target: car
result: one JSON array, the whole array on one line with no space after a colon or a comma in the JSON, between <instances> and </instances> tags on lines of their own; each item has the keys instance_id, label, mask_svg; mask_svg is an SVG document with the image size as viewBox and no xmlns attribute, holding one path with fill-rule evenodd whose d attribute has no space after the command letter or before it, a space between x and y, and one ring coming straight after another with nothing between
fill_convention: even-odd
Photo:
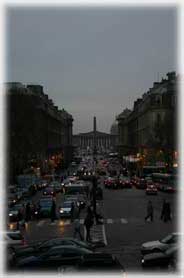
<instances>
[{"instance_id":1,"label":"car","mask_svg":"<svg viewBox=\"0 0 184 278\"><path fill-rule=\"evenodd\" d=\"M132 188L132 184L131 179L127 176L120 175L119 180L119 187L122 188Z\"/></svg>"},{"instance_id":2,"label":"car","mask_svg":"<svg viewBox=\"0 0 184 278\"><path fill-rule=\"evenodd\" d=\"M43 191L43 195L53 196L54 194L54 189L51 187L46 187Z\"/></svg>"},{"instance_id":3,"label":"car","mask_svg":"<svg viewBox=\"0 0 184 278\"><path fill-rule=\"evenodd\" d=\"M46 252L32 256L22 258L17 260L15 267L17 269L35 269L39 270L43 269L52 270L58 270L58 268L64 264L74 265L77 261L79 261L82 255L87 254L91 254L94 252L92 251L87 249L74 246L70 246L68 245L66 246L60 246L52 247Z\"/></svg>"},{"instance_id":4,"label":"car","mask_svg":"<svg viewBox=\"0 0 184 278\"><path fill-rule=\"evenodd\" d=\"M149 253L158 252L163 252L167 250L167 249L176 245L177 244L180 237L180 234L178 233L173 233L169 234L165 237L162 239L154 241L147 242L142 244L141 249L141 253L144 255Z\"/></svg>"},{"instance_id":5,"label":"car","mask_svg":"<svg viewBox=\"0 0 184 278\"><path fill-rule=\"evenodd\" d=\"M65 265L60 267L60 272L65 274L70 274L78 272L83 272L89 273L93 272L97 273L103 271L106 275L106 272L113 274L121 274L125 272L124 268L119 261L116 256L106 253L94 253L92 254L87 254L83 255L79 261L74 265L73 266L69 266Z\"/></svg>"},{"instance_id":6,"label":"car","mask_svg":"<svg viewBox=\"0 0 184 278\"><path fill-rule=\"evenodd\" d=\"M21 203L17 204L19 203L16 204L10 209L8 214L9 218L9 222L14 222L18 221L18 214L20 209L22 208L23 204L24 203Z\"/></svg>"},{"instance_id":7,"label":"car","mask_svg":"<svg viewBox=\"0 0 184 278\"><path fill-rule=\"evenodd\" d=\"M165 184L161 186L160 189L162 191L168 193L172 193L176 192L176 190L174 186L173 185Z\"/></svg>"},{"instance_id":8,"label":"car","mask_svg":"<svg viewBox=\"0 0 184 278\"><path fill-rule=\"evenodd\" d=\"M51 213L52 203L52 198L41 198L39 201L39 212L38 210L39 217L50 217Z\"/></svg>"},{"instance_id":9,"label":"car","mask_svg":"<svg viewBox=\"0 0 184 278\"><path fill-rule=\"evenodd\" d=\"M136 188L139 189L146 189L147 187L147 182L144 178L140 178L137 182L136 184Z\"/></svg>"},{"instance_id":10,"label":"car","mask_svg":"<svg viewBox=\"0 0 184 278\"><path fill-rule=\"evenodd\" d=\"M61 192L61 186L60 182L56 181L54 181L49 184L50 189L51 187L55 193L57 193Z\"/></svg>"},{"instance_id":11,"label":"car","mask_svg":"<svg viewBox=\"0 0 184 278\"><path fill-rule=\"evenodd\" d=\"M16 193L9 193L8 196L8 206L11 207L17 203L18 199Z\"/></svg>"},{"instance_id":12,"label":"car","mask_svg":"<svg viewBox=\"0 0 184 278\"><path fill-rule=\"evenodd\" d=\"M64 201L62 205L60 206L59 211L60 218L67 217L71 217L72 215L72 203L75 204L71 201ZM75 209L75 206L74 207Z\"/></svg>"},{"instance_id":13,"label":"car","mask_svg":"<svg viewBox=\"0 0 184 278\"><path fill-rule=\"evenodd\" d=\"M8 231L4 234L4 238L6 243L8 247L9 248L15 249L14 248L14 247L26 245L27 243L24 237L19 230L11 231L12 230Z\"/></svg>"},{"instance_id":14,"label":"car","mask_svg":"<svg viewBox=\"0 0 184 278\"><path fill-rule=\"evenodd\" d=\"M16 259L20 258L21 257L25 257L39 254L43 253L47 251L51 248L57 246L74 246L80 248L85 248L89 250L94 251L95 249L95 244L91 244L83 241L78 240L74 238L67 237L65 238L54 238L42 241L34 242L24 247L19 247L14 249L14 251Z\"/></svg>"},{"instance_id":15,"label":"car","mask_svg":"<svg viewBox=\"0 0 184 278\"><path fill-rule=\"evenodd\" d=\"M146 193L148 195L157 195L158 191L157 187L153 184L149 184L148 186L147 184Z\"/></svg>"},{"instance_id":16,"label":"car","mask_svg":"<svg viewBox=\"0 0 184 278\"><path fill-rule=\"evenodd\" d=\"M39 180L41 181L37 183L37 190L41 190L47 187L48 185L48 181L46 180Z\"/></svg>"},{"instance_id":17,"label":"car","mask_svg":"<svg viewBox=\"0 0 184 278\"><path fill-rule=\"evenodd\" d=\"M168 268L171 264L171 266L174 265L177 260L178 247L176 246L169 248L166 251L162 252L156 252L148 254L143 256L141 260L141 264L143 268L149 268L153 269L153 267L166 268Z\"/></svg>"},{"instance_id":18,"label":"car","mask_svg":"<svg viewBox=\"0 0 184 278\"><path fill-rule=\"evenodd\" d=\"M113 189L118 188L118 180L116 178L112 177L107 177L104 181L105 188L110 188L108 189L113 188L115 188Z\"/></svg>"}]
</instances>

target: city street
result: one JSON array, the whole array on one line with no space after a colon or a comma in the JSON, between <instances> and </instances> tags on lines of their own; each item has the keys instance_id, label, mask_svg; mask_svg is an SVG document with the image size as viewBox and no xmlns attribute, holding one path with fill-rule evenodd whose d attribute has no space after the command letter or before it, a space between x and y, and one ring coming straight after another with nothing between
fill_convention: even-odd
<instances>
[{"instance_id":1,"label":"city street","mask_svg":"<svg viewBox=\"0 0 184 278\"><path fill-rule=\"evenodd\" d=\"M141 271L141 258L140 247L142 243L163 238L169 233L177 231L176 216L175 211L176 207L175 202L176 198L176 194L171 194L160 192L155 196L147 196L144 190L140 190L135 188L129 189L120 189L116 190L103 188L103 177L100 185L103 189L104 201L97 201L97 210L103 214L104 218L104 225L95 225L92 229L92 240L103 240L106 246L97 250L108 252L117 256L119 260L125 268L126 271ZM29 222L26 226L25 236L28 242L38 240L50 239L56 237L73 237L73 225L70 219L58 219L53 223L48 219L34 220ZM170 202L173 217L172 222L163 223L160 219L162 204L164 197ZM154 219L153 223L149 222L145 223L146 209L148 200L152 201L154 208ZM85 208L81 213L80 218L80 222L83 234L85 234L83 222L86 214ZM63 194L59 193L56 198L57 208L62 202L63 198ZM34 201L38 200L42 193L43 192L38 192L34 197Z\"/></svg>"}]
</instances>

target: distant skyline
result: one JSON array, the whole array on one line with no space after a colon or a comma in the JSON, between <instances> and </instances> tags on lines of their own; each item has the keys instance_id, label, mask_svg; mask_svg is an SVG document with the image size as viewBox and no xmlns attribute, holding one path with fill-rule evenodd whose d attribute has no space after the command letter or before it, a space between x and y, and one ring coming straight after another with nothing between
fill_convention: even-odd
<instances>
[{"instance_id":1,"label":"distant skyline","mask_svg":"<svg viewBox=\"0 0 184 278\"><path fill-rule=\"evenodd\" d=\"M25 84L34 83L43 85L44 91L60 109L64 108L73 116L74 120L73 134L91 131L93 127L93 116L97 117L97 131L109 132L116 116L126 108L132 109L134 101L149 89L155 81L159 81L170 71L177 71L177 62L176 58L177 46L177 8L166 7L150 8L129 8L125 7L115 8L66 8L62 7L54 8L30 8L8 7L6 15L6 46L7 52L6 63L7 81L14 82L21 82Z\"/></svg>"}]
</instances>

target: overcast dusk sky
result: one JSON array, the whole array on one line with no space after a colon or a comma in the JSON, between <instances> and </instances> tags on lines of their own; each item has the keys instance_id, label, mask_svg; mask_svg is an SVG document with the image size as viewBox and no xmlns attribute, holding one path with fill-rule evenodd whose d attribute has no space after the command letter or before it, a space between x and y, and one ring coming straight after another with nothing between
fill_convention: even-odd
<instances>
[{"instance_id":1,"label":"overcast dusk sky","mask_svg":"<svg viewBox=\"0 0 184 278\"><path fill-rule=\"evenodd\" d=\"M132 109L134 101L150 88L154 81L158 81L170 71L177 70L176 54L177 50L177 10L173 8L162 7L154 8L129 8L125 7L113 8L67 8L61 7L21 8L7 8L6 19L7 81L17 81L25 84L32 83L44 85L44 90L59 108L65 108L74 117L74 134L92 130L94 114L97 118L97 129L104 132L108 132L117 115L121 113L126 107Z\"/></svg>"}]
</instances>

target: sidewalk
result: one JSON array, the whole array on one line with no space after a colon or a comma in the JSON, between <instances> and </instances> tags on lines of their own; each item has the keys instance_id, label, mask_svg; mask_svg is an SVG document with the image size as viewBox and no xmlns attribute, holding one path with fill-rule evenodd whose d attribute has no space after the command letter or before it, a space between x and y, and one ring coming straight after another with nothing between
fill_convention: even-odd
<instances>
[{"instance_id":1,"label":"sidewalk","mask_svg":"<svg viewBox=\"0 0 184 278\"><path fill-rule=\"evenodd\" d=\"M105 227L103 223L102 224L98 224L94 223L94 225L92 227L90 232L92 241L94 243L99 247L103 247L107 245L107 242L105 232ZM97 200L97 211L100 215L104 216L103 209L103 200ZM84 238L86 238L86 230L84 225Z\"/></svg>"}]
</instances>

